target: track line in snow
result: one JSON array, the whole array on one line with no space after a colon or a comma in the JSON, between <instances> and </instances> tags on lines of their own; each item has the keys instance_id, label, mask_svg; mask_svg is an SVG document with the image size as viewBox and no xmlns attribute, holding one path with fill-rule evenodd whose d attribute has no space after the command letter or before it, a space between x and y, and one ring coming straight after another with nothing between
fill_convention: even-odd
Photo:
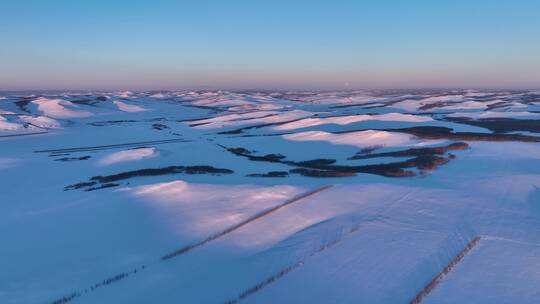
<instances>
[{"instance_id":1,"label":"track line in snow","mask_svg":"<svg viewBox=\"0 0 540 304\"><path fill-rule=\"evenodd\" d=\"M146 141L138 142L117 144L96 146L83 147L67 148L50 149L42 150L37 150L33 153L60 153L79 152L92 151L119 148L136 146L147 145L153 145L173 143L180 142L188 142L184 139L170 139L168 140Z\"/></svg>"},{"instance_id":2,"label":"track line in snow","mask_svg":"<svg viewBox=\"0 0 540 304\"><path fill-rule=\"evenodd\" d=\"M199 242L181 248L163 256L161 259L163 260L167 260L179 255L186 253L196 248L201 246L230 233L248 224L291 204L318 193L330 188L333 185L326 185L307 192L292 198L288 200L283 203L260 212L252 216L247 219L236 224Z\"/></svg>"},{"instance_id":3,"label":"track line in snow","mask_svg":"<svg viewBox=\"0 0 540 304\"><path fill-rule=\"evenodd\" d=\"M131 275L133 275L147 268L147 265L142 266L138 267L133 270L129 272L125 272L117 274L111 277L105 279L100 282L95 284L90 287L83 290L77 291L58 299L50 303L53 304L64 304L69 302L76 298L93 291L98 288L111 284L126 278Z\"/></svg>"},{"instance_id":4,"label":"track line in snow","mask_svg":"<svg viewBox=\"0 0 540 304\"><path fill-rule=\"evenodd\" d=\"M334 246L342 241L343 236L342 236L324 244L317 250L313 252L308 256L297 262L282 269L276 273L268 277L262 281L251 287L242 292L237 298L230 300L224 302L224 304L235 304L251 295L252 295L269 285L275 282L291 272L304 265L309 258L314 256L319 253ZM346 235L356 232L360 226L354 226Z\"/></svg>"},{"instance_id":5,"label":"track line in snow","mask_svg":"<svg viewBox=\"0 0 540 304\"><path fill-rule=\"evenodd\" d=\"M289 205L328 189L334 185L326 185L293 197L278 205L262 211L220 232L194 244L186 246L163 256L156 262L147 265L143 265L132 270L132 271L120 273L107 278L87 288L75 291L67 295L52 301L51 304L64 304L70 302L74 299L91 292L98 288L109 285L141 272L141 271L149 268L159 262L163 262L193 250L230 233L248 224ZM329 247L327 244L322 247ZM326 248L322 248L318 252L323 250Z\"/></svg>"},{"instance_id":6,"label":"track line in snow","mask_svg":"<svg viewBox=\"0 0 540 304\"><path fill-rule=\"evenodd\" d=\"M4 135L0 135L0 138L19 137L23 136L38 135L42 134L46 134L49 132L33 132L35 133L30 133L14 134Z\"/></svg>"},{"instance_id":7,"label":"track line in snow","mask_svg":"<svg viewBox=\"0 0 540 304\"><path fill-rule=\"evenodd\" d=\"M431 291L435 288L450 271L452 271L455 266L478 244L481 239L481 236L476 236L448 263L446 267L445 267L417 294L415 298L410 301L410 304L420 304L424 298L428 296Z\"/></svg>"},{"instance_id":8,"label":"track line in snow","mask_svg":"<svg viewBox=\"0 0 540 304\"><path fill-rule=\"evenodd\" d=\"M304 261L300 261L290 266L284 268L278 272L268 277L263 281L251 287L243 292L235 299L224 302L224 304L235 304L249 296L257 292L262 289L268 285L273 283L281 278L290 272L296 269L304 264Z\"/></svg>"}]
</instances>

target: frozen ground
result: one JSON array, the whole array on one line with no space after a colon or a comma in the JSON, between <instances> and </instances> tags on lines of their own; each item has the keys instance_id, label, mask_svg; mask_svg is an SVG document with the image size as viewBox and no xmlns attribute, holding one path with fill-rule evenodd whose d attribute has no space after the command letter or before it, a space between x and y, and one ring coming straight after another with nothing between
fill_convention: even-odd
<instances>
[{"instance_id":1,"label":"frozen ground","mask_svg":"<svg viewBox=\"0 0 540 304\"><path fill-rule=\"evenodd\" d=\"M186 92L3 93L0 103L0 303L421 303L538 303L540 275L540 92L510 91L420 90L414 91L293 92Z\"/></svg>"}]
</instances>

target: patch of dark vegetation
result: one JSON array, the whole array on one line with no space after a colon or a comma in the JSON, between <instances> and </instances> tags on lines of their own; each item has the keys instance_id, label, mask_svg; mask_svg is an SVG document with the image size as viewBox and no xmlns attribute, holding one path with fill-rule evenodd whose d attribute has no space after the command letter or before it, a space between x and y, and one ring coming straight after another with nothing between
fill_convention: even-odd
<instances>
[{"instance_id":1,"label":"patch of dark vegetation","mask_svg":"<svg viewBox=\"0 0 540 304\"><path fill-rule=\"evenodd\" d=\"M21 97L19 100L14 102L15 105L22 111L27 113L31 113L30 112L26 107L31 101L37 98L38 97Z\"/></svg>"},{"instance_id":2,"label":"patch of dark vegetation","mask_svg":"<svg viewBox=\"0 0 540 304\"><path fill-rule=\"evenodd\" d=\"M75 298L81 296L81 294L77 292L71 294L58 299L50 303L53 304L62 304L67 303L71 301Z\"/></svg>"},{"instance_id":3,"label":"patch of dark vegetation","mask_svg":"<svg viewBox=\"0 0 540 304\"><path fill-rule=\"evenodd\" d=\"M267 124L262 124L244 127L227 131L218 132L218 134L224 135L231 134L240 134L247 130L254 129L256 129L271 126L276 125L276 123L265 123Z\"/></svg>"},{"instance_id":4,"label":"patch of dark vegetation","mask_svg":"<svg viewBox=\"0 0 540 304\"><path fill-rule=\"evenodd\" d=\"M249 150L242 148L229 148L219 145L233 154L255 161L263 161L275 163L280 163L298 168L289 171L289 173L301 174L305 176L316 177L340 177L353 176L358 173L365 173L379 175L389 177L402 177L415 176L416 172L406 169L415 168L424 173L428 171L433 170L455 158L455 156L450 154L445 157L438 156L431 154L425 155L412 153L413 158L403 161L381 164L349 166L343 165L336 165L334 159L319 159L304 161L287 161L283 155L279 154L280 158L268 157L268 155L277 155L275 154L270 154L263 156L256 156L251 153L244 153ZM456 150L463 148L463 143L458 143L450 148Z\"/></svg>"},{"instance_id":5,"label":"patch of dark vegetation","mask_svg":"<svg viewBox=\"0 0 540 304\"><path fill-rule=\"evenodd\" d=\"M455 159L455 155L450 154L446 157L433 155L420 155L404 161L383 164L379 164L356 166L350 166L359 172L374 174L389 177L406 177L415 176L416 172L406 169L415 168L424 174L430 171L437 169L438 167L447 163L451 160Z\"/></svg>"},{"instance_id":6,"label":"patch of dark vegetation","mask_svg":"<svg viewBox=\"0 0 540 304\"><path fill-rule=\"evenodd\" d=\"M446 120L459 123L464 124L481 127L485 128L497 133L502 133L522 131L535 132L540 132L540 120L528 119L497 118L481 119L477 120L466 118L446 118Z\"/></svg>"},{"instance_id":7,"label":"patch of dark vegetation","mask_svg":"<svg viewBox=\"0 0 540 304\"><path fill-rule=\"evenodd\" d=\"M195 127L205 125L210 123L208 122L205 122L201 123L194 123L189 125L189 127Z\"/></svg>"},{"instance_id":8,"label":"patch of dark vegetation","mask_svg":"<svg viewBox=\"0 0 540 304\"><path fill-rule=\"evenodd\" d=\"M451 160L455 158L455 155L451 154L450 154L446 157L444 157L432 155L421 155L413 159L409 160L408 161L408 162L412 162L412 166L416 167L422 171L429 171L434 170L439 166L443 165L447 163Z\"/></svg>"},{"instance_id":9,"label":"patch of dark vegetation","mask_svg":"<svg viewBox=\"0 0 540 304\"><path fill-rule=\"evenodd\" d=\"M278 154L267 154L263 156L259 156L253 155L253 152L241 147L234 148L230 148L220 145L219 146L236 155L245 157L253 161L261 161L277 163L281 162L286 158L284 155Z\"/></svg>"},{"instance_id":10,"label":"patch of dark vegetation","mask_svg":"<svg viewBox=\"0 0 540 304\"><path fill-rule=\"evenodd\" d=\"M191 118L179 120L174 120L177 122L194 122L204 120L211 119L215 117L213 116L207 116L205 117L195 118Z\"/></svg>"},{"instance_id":11,"label":"patch of dark vegetation","mask_svg":"<svg viewBox=\"0 0 540 304\"><path fill-rule=\"evenodd\" d=\"M415 167L415 159L411 159L410 161L397 162L385 164L378 164L358 166L351 166L350 168L358 172L373 174L388 177L409 177L417 175L414 171L408 170L403 169L406 168Z\"/></svg>"},{"instance_id":12,"label":"patch of dark vegetation","mask_svg":"<svg viewBox=\"0 0 540 304\"><path fill-rule=\"evenodd\" d=\"M279 113L273 113L271 114L267 114L262 116L252 117L245 117L232 120L234 121L243 121L255 119L259 119L271 117L279 115Z\"/></svg>"},{"instance_id":13,"label":"patch of dark vegetation","mask_svg":"<svg viewBox=\"0 0 540 304\"><path fill-rule=\"evenodd\" d=\"M114 183L105 183L107 184L98 185L100 186L88 188L83 191L87 191L85 192L93 191L103 189L115 187L120 186L120 184Z\"/></svg>"},{"instance_id":14,"label":"patch of dark vegetation","mask_svg":"<svg viewBox=\"0 0 540 304\"><path fill-rule=\"evenodd\" d=\"M328 165L334 164L337 161L334 159L315 159L311 160L296 162L297 165L302 167L309 166Z\"/></svg>"},{"instance_id":15,"label":"patch of dark vegetation","mask_svg":"<svg viewBox=\"0 0 540 304\"><path fill-rule=\"evenodd\" d=\"M138 147L130 148L127 150L132 150L145 149L152 148L148 146L140 146Z\"/></svg>"},{"instance_id":16,"label":"patch of dark vegetation","mask_svg":"<svg viewBox=\"0 0 540 304\"><path fill-rule=\"evenodd\" d=\"M75 190L75 189L79 189L87 187L90 187L96 185L97 183L96 181L92 181L90 182L82 182L71 185L64 187L64 191Z\"/></svg>"},{"instance_id":17,"label":"patch of dark vegetation","mask_svg":"<svg viewBox=\"0 0 540 304\"><path fill-rule=\"evenodd\" d=\"M154 123L153 125L152 123L152 128L157 130L161 130L168 129L170 128L166 125L158 123Z\"/></svg>"},{"instance_id":18,"label":"patch of dark vegetation","mask_svg":"<svg viewBox=\"0 0 540 304\"><path fill-rule=\"evenodd\" d=\"M91 106L94 106L99 103L94 100L86 99L80 99L78 100L72 100L71 102L75 104Z\"/></svg>"},{"instance_id":19,"label":"patch of dark vegetation","mask_svg":"<svg viewBox=\"0 0 540 304\"><path fill-rule=\"evenodd\" d=\"M518 98L521 103L528 104L533 103L540 102L540 94L536 93L526 93L528 94L524 94Z\"/></svg>"},{"instance_id":20,"label":"patch of dark vegetation","mask_svg":"<svg viewBox=\"0 0 540 304\"><path fill-rule=\"evenodd\" d=\"M504 108L512 105L512 103L510 102L500 101L502 102L498 102L490 104L487 105L487 110L491 110L500 108Z\"/></svg>"},{"instance_id":21,"label":"patch of dark vegetation","mask_svg":"<svg viewBox=\"0 0 540 304\"><path fill-rule=\"evenodd\" d=\"M57 161L65 161L63 162L72 161L80 161L87 160L91 158L91 156L84 156L80 157L67 157L56 159L54 160Z\"/></svg>"},{"instance_id":22,"label":"patch of dark vegetation","mask_svg":"<svg viewBox=\"0 0 540 304\"><path fill-rule=\"evenodd\" d=\"M278 177L282 178L284 177L288 177L288 172L284 171L271 171L267 173L258 173L245 175L248 177Z\"/></svg>"},{"instance_id":23,"label":"patch of dark vegetation","mask_svg":"<svg viewBox=\"0 0 540 304\"><path fill-rule=\"evenodd\" d=\"M303 168L295 168L297 169L292 169L288 171L291 173L298 174L309 177L321 177L325 178L330 177L348 177L357 175L353 172L338 171L328 170L309 169Z\"/></svg>"},{"instance_id":24,"label":"patch of dark vegetation","mask_svg":"<svg viewBox=\"0 0 540 304\"><path fill-rule=\"evenodd\" d=\"M371 153L376 150L378 150L384 148L384 146L382 145L375 145L367 147L361 149L359 152L359 154L367 154Z\"/></svg>"},{"instance_id":25,"label":"patch of dark vegetation","mask_svg":"<svg viewBox=\"0 0 540 304\"><path fill-rule=\"evenodd\" d=\"M540 137L526 135L514 134L483 133L477 132L455 132L452 128L433 126L415 126L415 127L391 129L369 129L374 130L405 133L417 136L418 137L426 139L444 139L460 141L491 141L495 142L504 141L527 142L540 142ZM365 129L361 129L359 130L351 130L336 132L332 132L335 134L341 134L361 131L365 131Z\"/></svg>"},{"instance_id":26,"label":"patch of dark vegetation","mask_svg":"<svg viewBox=\"0 0 540 304\"><path fill-rule=\"evenodd\" d=\"M89 123L89 125L96 126L102 126L119 125L125 123L131 123L138 122L135 120L113 120L111 121L102 121Z\"/></svg>"},{"instance_id":27,"label":"patch of dark vegetation","mask_svg":"<svg viewBox=\"0 0 540 304\"><path fill-rule=\"evenodd\" d=\"M263 156L262 156L265 160L273 162L278 162L286 158L284 155L278 154L267 154Z\"/></svg>"},{"instance_id":28,"label":"patch of dark vegetation","mask_svg":"<svg viewBox=\"0 0 540 304\"><path fill-rule=\"evenodd\" d=\"M71 154L69 153L51 153L51 154L47 156L49 157L57 157L64 156L68 156Z\"/></svg>"},{"instance_id":29,"label":"patch of dark vegetation","mask_svg":"<svg viewBox=\"0 0 540 304\"><path fill-rule=\"evenodd\" d=\"M228 148L230 152L232 152L234 154L251 155L249 154L253 153L253 152L244 148L240 147L236 148Z\"/></svg>"},{"instance_id":30,"label":"patch of dark vegetation","mask_svg":"<svg viewBox=\"0 0 540 304\"><path fill-rule=\"evenodd\" d=\"M174 174L211 174L215 175L230 174L234 172L229 169L216 168L211 166L206 166L202 165L200 166L171 166L159 168L142 169L124 172L117 174L105 176L95 176L90 179L92 181L97 181L101 183L105 183L123 180L135 177L146 176L156 176Z\"/></svg>"},{"instance_id":31,"label":"patch of dark vegetation","mask_svg":"<svg viewBox=\"0 0 540 304\"><path fill-rule=\"evenodd\" d=\"M175 174L204 174L221 175L234 173L234 171L227 169L217 168L210 166L201 165L199 166L171 166L159 168L142 169L124 172L106 176L95 176L91 178L89 182L83 182L71 185L65 187L64 190L71 190L96 186L85 190L86 191L90 191L112 187L119 186L118 184L112 183L136 177L149 176L157 176ZM102 185L98 185L99 182Z\"/></svg>"},{"instance_id":32,"label":"patch of dark vegetation","mask_svg":"<svg viewBox=\"0 0 540 304\"><path fill-rule=\"evenodd\" d=\"M464 142L456 142L445 146L435 147L417 148L413 148L405 150L389 152L380 153L376 153L366 154L365 152L361 151L355 155L349 158L349 160L354 160L374 158L383 157L404 157L409 156L432 155L442 155L449 151L460 150L465 150L469 148L468 144Z\"/></svg>"},{"instance_id":33,"label":"patch of dark vegetation","mask_svg":"<svg viewBox=\"0 0 540 304\"><path fill-rule=\"evenodd\" d=\"M156 121L170 121L165 117L157 117L153 118L145 121L155 122Z\"/></svg>"},{"instance_id":34,"label":"patch of dark vegetation","mask_svg":"<svg viewBox=\"0 0 540 304\"><path fill-rule=\"evenodd\" d=\"M209 110L213 112L214 113L218 113L225 112L228 110L216 107L201 105L197 105L193 104L183 103L184 108L185 107L188 107L202 109Z\"/></svg>"},{"instance_id":35,"label":"patch of dark vegetation","mask_svg":"<svg viewBox=\"0 0 540 304\"><path fill-rule=\"evenodd\" d=\"M448 106L454 104L456 104L456 102L446 102L440 101L442 102L436 102L428 104L423 105L417 109L421 111L426 111L434 108L438 108Z\"/></svg>"},{"instance_id":36,"label":"patch of dark vegetation","mask_svg":"<svg viewBox=\"0 0 540 304\"><path fill-rule=\"evenodd\" d=\"M500 95L496 94L488 94L490 95L474 96L470 97L472 100L477 101L491 101L496 99L500 99Z\"/></svg>"}]
</instances>

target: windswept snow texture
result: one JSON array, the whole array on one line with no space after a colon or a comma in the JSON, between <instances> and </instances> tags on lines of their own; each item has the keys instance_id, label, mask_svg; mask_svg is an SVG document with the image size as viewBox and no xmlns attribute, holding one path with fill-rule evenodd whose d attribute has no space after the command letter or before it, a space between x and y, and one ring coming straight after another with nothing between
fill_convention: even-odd
<instances>
[{"instance_id":1,"label":"windswept snow texture","mask_svg":"<svg viewBox=\"0 0 540 304\"><path fill-rule=\"evenodd\" d=\"M339 92L236 92L214 91L8 93L0 95L0 303L393 303L539 303L540 274L540 92L452 90L367 90Z\"/></svg>"},{"instance_id":2,"label":"windswept snow texture","mask_svg":"<svg viewBox=\"0 0 540 304\"><path fill-rule=\"evenodd\" d=\"M156 148L136 148L134 149L130 149L112 153L104 157L100 160L98 162L99 165L109 165L123 162L134 161L142 159L149 158L157 156Z\"/></svg>"}]
</instances>

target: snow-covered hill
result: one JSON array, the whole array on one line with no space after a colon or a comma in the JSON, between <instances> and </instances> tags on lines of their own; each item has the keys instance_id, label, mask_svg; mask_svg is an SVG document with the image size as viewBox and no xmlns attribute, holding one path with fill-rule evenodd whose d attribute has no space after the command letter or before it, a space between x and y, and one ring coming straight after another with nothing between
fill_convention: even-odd
<instances>
[{"instance_id":1,"label":"snow-covered hill","mask_svg":"<svg viewBox=\"0 0 540 304\"><path fill-rule=\"evenodd\" d=\"M440 303L537 303L540 290L540 92L451 90L367 91L337 92L202 92L198 91L0 94L0 303Z\"/></svg>"}]
</instances>

